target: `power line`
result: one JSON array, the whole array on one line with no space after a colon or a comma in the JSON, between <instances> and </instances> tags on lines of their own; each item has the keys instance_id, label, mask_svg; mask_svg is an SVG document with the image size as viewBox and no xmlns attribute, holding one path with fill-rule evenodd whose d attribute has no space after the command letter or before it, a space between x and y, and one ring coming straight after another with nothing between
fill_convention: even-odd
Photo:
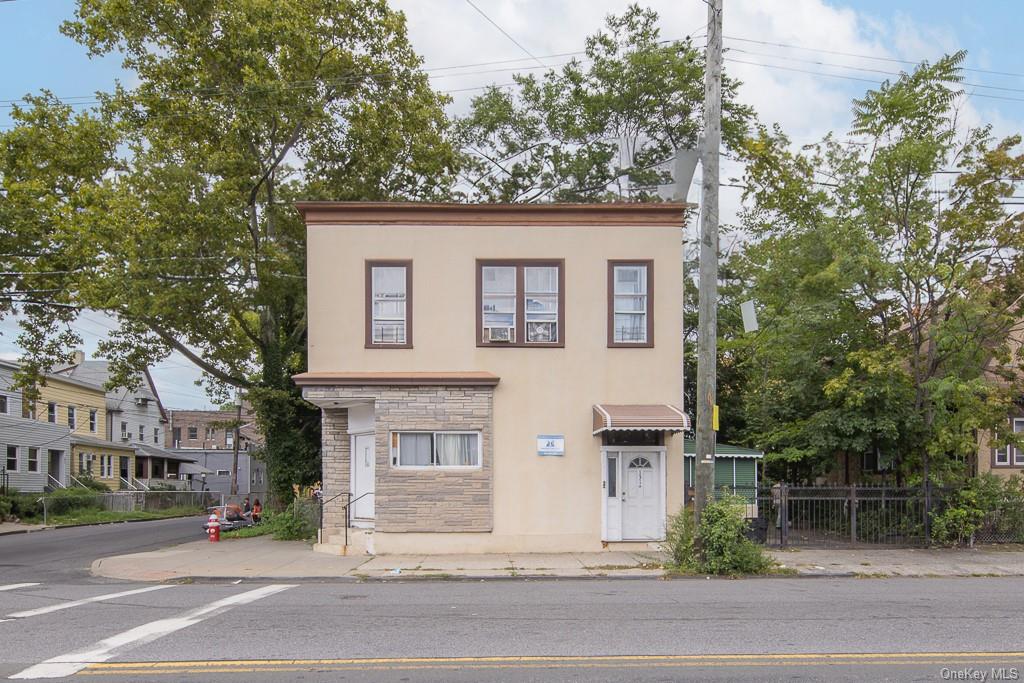
<instances>
[{"instance_id":1,"label":"power line","mask_svg":"<svg viewBox=\"0 0 1024 683\"><path fill-rule=\"evenodd\" d=\"M543 67L546 65L524 46L485 13L471 0L466 0L467 3L482 16L493 26L497 29L506 37L539 64Z\"/></svg>"},{"instance_id":2,"label":"power line","mask_svg":"<svg viewBox=\"0 0 1024 683\"><path fill-rule=\"evenodd\" d=\"M736 36L724 36L725 39L776 47L822 53L855 58L913 65L917 65L926 60L909 60L860 54L832 50L821 48L814 48L785 43L772 42ZM967 67L959 67L964 71L1004 76L1024 78L1024 73L1007 72Z\"/></svg>"},{"instance_id":3,"label":"power line","mask_svg":"<svg viewBox=\"0 0 1024 683\"><path fill-rule=\"evenodd\" d=\"M726 52L737 52L750 55L830 67L841 68L865 72L881 74L891 76L900 76L900 73L864 67L826 62L818 60L799 58L745 50L738 48L731 48ZM1024 89L965 82L960 82L961 86L982 88L1013 92L1024 93Z\"/></svg>"},{"instance_id":4,"label":"power line","mask_svg":"<svg viewBox=\"0 0 1024 683\"><path fill-rule=\"evenodd\" d=\"M802 73L815 76L822 76L853 81L869 83L875 85L882 85L883 81L852 76L798 68L737 59L736 58L726 57L726 61L733 63L743 64L793 72ZM978 97L1005 101L1024 102L1024 98L1017 98L997 95L993 95L978 93L970 93L969 97ZM900 74L891 74L897 76Z\"/></svg>"}]
</instances>

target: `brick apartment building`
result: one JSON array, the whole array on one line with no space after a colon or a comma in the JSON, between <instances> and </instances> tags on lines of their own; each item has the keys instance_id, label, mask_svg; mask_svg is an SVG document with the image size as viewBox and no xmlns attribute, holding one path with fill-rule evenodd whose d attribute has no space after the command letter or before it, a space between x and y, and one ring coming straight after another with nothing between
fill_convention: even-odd
<instances>
[{"instance_id":1,"label":"brick apartment building","mask_svg":"<svg viewBox=\"0 0 1024 683\"><path fill-rule=\"evenodd\" d=\"M171 410L170 415L170 427L167 431L166 447L177 449L225 450L233 449L235 411L231 410ZM241 416L242 424L239 430L239 450L246 450L249 445L258 445L262 440L255 424L255 417L247 406L243 405Z\"/></svg>"}]
</instances>

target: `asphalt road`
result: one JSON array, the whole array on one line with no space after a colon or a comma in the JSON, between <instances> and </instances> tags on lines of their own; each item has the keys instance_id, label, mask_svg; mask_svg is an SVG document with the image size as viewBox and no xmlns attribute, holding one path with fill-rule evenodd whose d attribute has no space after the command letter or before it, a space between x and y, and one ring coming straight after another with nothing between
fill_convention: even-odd
<instances>
[{"instance_id":1,"label":"asphalt road","mask_svg":"<svg viewBox=\"0 0 1024 683\"><path fill-rule=\"evenodd\" d=\"M89 567L95 559L108 556L152 550L192 540L202 540L202 515L198 517L46 530L24 534L12 534L0 536L0 584L31 581L72 581L89 579Z\"/></svg>"},{"instance_id":2,"label":"asphalt road","mask_svg":"<svg viewBox=\"0 0 1024 683\"><path fill-rule=\"evenodd\" d=\"M265 584L247 583L167 585L40 581L38 585L4 589L12 583L0 573L0 676L83 675L104 681L335 681L604 680L608 681L729 680L943 680L943 672L982 672L991 681L993 668L1003 670L1002 680L1015 680L1024 674L1024 578L908 579L611 580L475 581Z\"/></svg>"}]
</instances>

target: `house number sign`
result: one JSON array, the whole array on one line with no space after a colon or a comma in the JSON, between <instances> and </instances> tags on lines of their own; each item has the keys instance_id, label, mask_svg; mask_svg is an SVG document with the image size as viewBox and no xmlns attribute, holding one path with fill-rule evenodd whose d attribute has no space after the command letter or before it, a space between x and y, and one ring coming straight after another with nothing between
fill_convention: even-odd
<instances>
[{"instance_id":1,"label":"house number sign","mask_svg":"<svg viewBox=\"0 0 1024 683\"><path fill-rule=\"evenodd\" d=\"M564 456L564 450L565 440L564 435L538 435L537 440L537 445L538 455L543 456Z\"/></svg>"}]
</instances>

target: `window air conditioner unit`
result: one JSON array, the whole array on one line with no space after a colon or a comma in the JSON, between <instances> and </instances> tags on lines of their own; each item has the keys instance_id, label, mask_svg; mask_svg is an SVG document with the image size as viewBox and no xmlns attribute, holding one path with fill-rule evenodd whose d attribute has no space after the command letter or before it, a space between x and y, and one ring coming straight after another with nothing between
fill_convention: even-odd
<instances>
[{"instance_id":1,"label":"window air conditioner unit","mask_svg":"<svg viewBox=\"0 0 1024 683\"><path fill-rule=\"evenodd\" d=\"M122 432L121 437L121 441L125 442L129 442L130 436L127 434Z\"/></svg>"},{"instance_id":2,"label":"window air conditioner unit","mask_svg":"<svg viewBox=\"0 0 1024 683\"><path fill-rule=\"evenodd\" d=\"M140 406L144 406L148 404L148 399L144 397L137 397L135 401L136 405Z\"/></svg>"},{"instance_id":3,"label":"window air conditioner unit","mask_svg":"<svg viewBox=\"0 0 1024 683\"><path fill-rule=\"evenodd\" d=\"M487 340L490 342L511 342L512 340L514 327L487 327Z\"/></svg>"}]
</instances>

